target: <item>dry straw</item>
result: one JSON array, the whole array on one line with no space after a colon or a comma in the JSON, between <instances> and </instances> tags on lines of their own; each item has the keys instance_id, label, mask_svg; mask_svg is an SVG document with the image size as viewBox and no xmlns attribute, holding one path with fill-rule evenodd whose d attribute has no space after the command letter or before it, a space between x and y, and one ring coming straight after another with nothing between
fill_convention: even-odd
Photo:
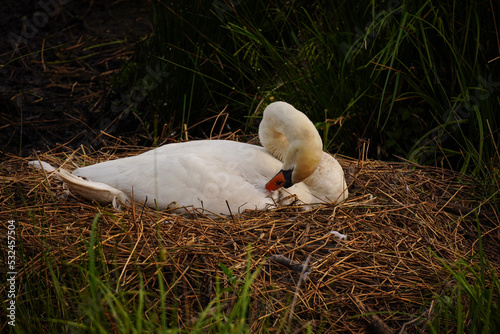
<instances>
[{"instance_id":1,"label":"dry straw","mask_svg":"<svg viewBox=\"0 0 500 334\"><path fill-rule=\"evenodd\" d=\"M452 279L438 257L452 263L460 259L469 259L478 249L478 220L483 234L484 251L493 263L499 263L499 216L485 198L481 188L470 178L445 169L418 166L407 162L395 163L337 157L346 171L350 193L348 200L337 206L326 205L307 211L298 206L284 207L262 212L251 211L229 217L210 216L197 209L185 214L155 211L137 204L120 212L74 197L52 176L28 168L26 159L9 155L2 165L3 180L0 217L3 224L13 217L17 222L27 260L22 270L48 271L41 252L49 253L55 259L77 264L88 257L87 249L93 218L100 212L98 234L105 263L123 287L133 289L139 286L138 272L146 277L145 286L153 296L158 296L158 270L162 271L167 291L168 307L179 314L179 325L189 327L215 295L215 277L226 278L219 263L228 267L238 279L244 280L249 244L251 248L251 271L262 268L251 288L251 327L257 333L265 327L270 332L282 331L285 319L289 330L300 332L306 325L319 326L328 331L362 333L367 331L367 327L388 333L419 326L432 314L432 298L451 287ZM60 147L39 157L57 166L72 169L78 166L138 153L146 150L119 142L90 155L84 148L69 155L70 150ZM223 303L229 311L237 297L229 294ZM330 231L348 234L348 240L338 241ZM159 299L150 298L151 307L159 306ZM20 281L27 272L20 271Z\"/></svg>"}]
</instances>

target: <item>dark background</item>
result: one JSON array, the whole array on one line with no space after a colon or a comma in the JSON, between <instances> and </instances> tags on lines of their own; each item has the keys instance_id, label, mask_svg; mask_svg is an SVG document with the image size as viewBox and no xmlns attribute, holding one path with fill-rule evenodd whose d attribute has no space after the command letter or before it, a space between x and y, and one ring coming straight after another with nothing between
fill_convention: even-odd
<instances>
[{"instance_id":1,"label":"dark background","mask_svg":"<svg viewBox=\"0 0 500 334\"><path fill-rule=\"evenodd\" d=\"M2 31L0 43L0 140L0 152L27 156L35 150L48 150L64 143L71 149L83 144L92 146L97 143L102 124L101 114L110 108L111 100L121 93L119 84L112 84L117 73L130 61L136 43L147 36L150 31L148 16L149 4L145 1L63 1L59 4L56 0L18 1L7 0L3 5L0 14L0 31ZM131 121L114 130L116 135L131 135L139 126ZM12 43L19 35L24 38L16 51Z\"/></svg>"}]
</instances>

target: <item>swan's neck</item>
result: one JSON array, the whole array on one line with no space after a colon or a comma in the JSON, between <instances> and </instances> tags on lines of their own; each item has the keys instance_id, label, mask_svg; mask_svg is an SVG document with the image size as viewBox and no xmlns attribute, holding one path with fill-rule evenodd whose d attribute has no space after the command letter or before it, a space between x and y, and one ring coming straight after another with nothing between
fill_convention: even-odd
<instances>
[{"instance_id":1,"label":"swan's neck","mask_svg":"<svg viewBox=\"0 0 500 334\"><path fill-rule=\"evenodd\" d=\"M283 162L282 170L293 170L292 177L292 182L296 183L300 182L312 174L318 165L322 154L322 140L312 122L304 114L285 102L276 102L269 105L264 112L263 119L259 128L259 135L262 145L274 156L278 159Z\"/></svg>"}]
</instances>

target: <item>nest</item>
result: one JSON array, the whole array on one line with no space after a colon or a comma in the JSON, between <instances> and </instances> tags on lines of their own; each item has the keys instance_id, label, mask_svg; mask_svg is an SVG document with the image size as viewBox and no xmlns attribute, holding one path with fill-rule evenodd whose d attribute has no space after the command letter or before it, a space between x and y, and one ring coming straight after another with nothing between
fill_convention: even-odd
<instances>
[{"instance_id":1,"label":"nest","mask_svg":"<svg viewBox=\"0 0 500 334\"><path fill-rule=\"evenodd\" d=\"M446 169L420 166L406 162L396 163L337 157L346 172L350 194L346 201L336 206L326 205L306 211L300 206L281 207L268 211L249 211L229 217L208 215L197 209L181 214L165 211L159 212L136 204L119 211L78 198L67 192L63 184L39 171L28 168L26 159L10 155L2 165L3 180L1 222L16 219L27 262L19 273L21 282L29 270L48 271L42 252L48 253L60 262L78 263L88 258L88 242L94 217L99 213L98 237L105 264L117 277L117 285L131 289L138 288L140 273L145 277L144 285L152 295L150 305L158 304L159 270L167 286L169 307L178 314L179 326L188 328L216 294L216 276L221 279L221 284L230 284L221 264L230 269L237 282L244 281L248 265L251 273L259 271L250 288L252 331L280 332L284 323L293 331L301 331L305 325L337 332L362 333L369 327L388 333L402 329L420 328L432 314L432 300L455 284L440 259L451 264L462 258L470 262L478 247L478 227L481 231L484 251L492 262L499 263L499 217L492 204L484 199L483 189L472 179ZM140 153L146 149L122 144L105 148L94 154L87 154L82 150L69 154L62 147L47 153L41 159L70 170L77 166ZM223 306L229 311L238 296L228 295ZM336 231L348 236L347 240L339 240L331 231Z\"/></svg>"}]
</instances>

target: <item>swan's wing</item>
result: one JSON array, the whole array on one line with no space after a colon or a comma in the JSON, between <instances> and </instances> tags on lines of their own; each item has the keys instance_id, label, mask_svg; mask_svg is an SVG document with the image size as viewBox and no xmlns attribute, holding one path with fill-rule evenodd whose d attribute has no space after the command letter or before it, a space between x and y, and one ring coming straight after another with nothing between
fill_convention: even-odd
<instances>
[{"instance_id":1,"label":"swan's wing","mask_svg":"<svg viewBox=\"0 0 500 334\"><path fill-rule=\"evenodd\" d=\"M173 202L177 202L179 207L186 206L202 207L215 213L229 213L228 205L234 214L246 208L262 209L273 201L265 190L265 185L280 168L281 163L260 147L231 141L195 141L183 143L166 145L137 156L109 161L77 169L73 173L91 180L105 183L130 195L133 194L137 201L147 201L147 205L163 209Z\"/></svg>"}]
</instances>

